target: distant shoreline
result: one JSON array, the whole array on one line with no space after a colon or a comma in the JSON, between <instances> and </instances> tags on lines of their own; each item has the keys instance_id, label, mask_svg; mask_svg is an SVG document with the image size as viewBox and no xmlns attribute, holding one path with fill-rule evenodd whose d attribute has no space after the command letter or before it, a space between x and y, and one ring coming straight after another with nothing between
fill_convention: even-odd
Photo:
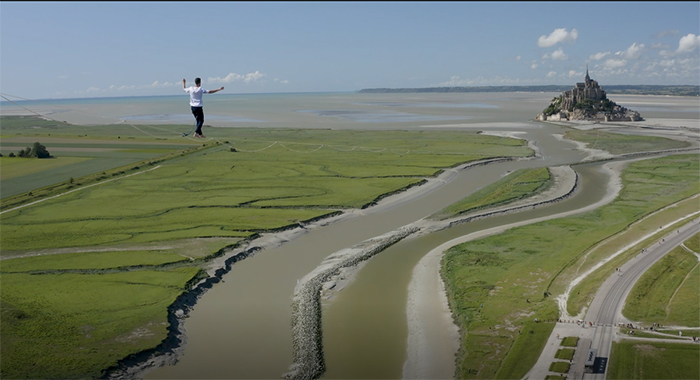
<instances>
[{"instance_id":1,"label":"distant shoreline","mask_svg":"<svg viewBox=\"0 0 700 380\"><path fill-rule=\"evenodd\" d=\"M498 86L444 87L408 88L371 88L358 91L360 93L462 93L485 92L561 92L571 90L572 85L540 85L530 86L525 85L521 86ZM609 85L604 87L607 94L650 95L691 96L700 96L700 85Z\"/></svg>"}]
</instances>

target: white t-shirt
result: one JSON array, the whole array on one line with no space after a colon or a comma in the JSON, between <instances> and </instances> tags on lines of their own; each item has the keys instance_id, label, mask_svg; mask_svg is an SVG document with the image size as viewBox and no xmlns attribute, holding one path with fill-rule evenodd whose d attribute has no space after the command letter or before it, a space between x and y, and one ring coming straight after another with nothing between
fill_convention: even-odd
<instances>
[{"instance_id":1,"label":"white t-shirt","mask_svg":"<svg viewBox=\"0 0 700 380\"><path fill-rule=\"evenodd\" d=\"M190 94L190 106L197 107L203 107L202 94L209 92L201 87L191 86L182 90Z\"/></svg>"}]
</instances>

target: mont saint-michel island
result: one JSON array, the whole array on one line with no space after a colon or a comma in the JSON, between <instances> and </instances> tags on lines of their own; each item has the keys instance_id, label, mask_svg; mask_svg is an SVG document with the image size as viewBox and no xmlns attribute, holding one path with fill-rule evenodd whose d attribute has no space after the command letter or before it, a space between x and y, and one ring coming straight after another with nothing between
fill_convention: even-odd
<instances>
[{"instance_id":1,"label":"mont saint-michel island","mask_svg":"<svg viewBox=\"0 0 700 380\"><path fill-rule=\"evenodd\" d=\"M608 99L605 91L599 85L597 81L591 79L587 68L585 77L583 82L576 83L575 87L569 91L565 91L558 97L553 98L549 106L538 115L537 119L541 121L582 120L599 121L642 121L643 119L639 112L625 108Z\"/></svg>"}]
</instances>

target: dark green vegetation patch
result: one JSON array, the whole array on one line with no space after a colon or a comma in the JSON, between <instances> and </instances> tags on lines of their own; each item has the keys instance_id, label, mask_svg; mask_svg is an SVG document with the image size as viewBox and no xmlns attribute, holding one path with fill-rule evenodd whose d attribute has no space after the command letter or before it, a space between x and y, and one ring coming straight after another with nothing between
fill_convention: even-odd
<instances>
[{"instance_id":1,"label":"dark green vegetation patch","mask_svg":"<svg viewBox=\"0 0 700 380\"><path fill-rule=\"evenodd\" d=\"M101 371L126 356L157 345L167 334L167 308L184 289L191 279L200 271L196 268L191 267L168 270L151 270L106 274L2 274L1 326L0 324L2 359L0 370L2 378L91 378L100 376Z\"/></svg>"},{"instance_id":2,"label":"dark green vegetation patch","mask_svg":"<svg viewBox=\"0 0 700 380\"><path fill-rule=\"evenodd\" d=\"M575 350L573 349L563 348L565 349L560 349L556 351L555 358L557 359L570 360L574 357Z\"/></svg>"},{"instance_id":3,"label":"dark green vegetation patch","mask_svg":"<svg viewBox=\"0 0 700 380\"><path fill-rule=\"evenodd\" d=\"M553 362L552 364L551 362L549 369L551 372L566 373L568 372L570 367L570 363L566 362Z\"/></svg>"},{"instance_id":4,"label":"dark green vegetation patch","mask_svg":"<svg viewBox=\"0 0 700 380\"><path fill-rule=\"evenodd\" d=\"M547 168L536 168L534 169L520 169L489 185L475 192L469 196L459 201L452 204L430 217L437 219L444 219L491 207L494 207L513 202L534 195L543 191L551 185L552 181L551 174Z\"/></svg>"},{"instance_id":5,"label":"dark green vegetation patch","mask_svg":"<svg viewBox=\"0 0 700 380\"><path fill-rule=\"evenodd\" d=\"M562 340L560 345L566 347L576 347L579 339L578 337L564 337Z\"/></svg>"}]
</instances>

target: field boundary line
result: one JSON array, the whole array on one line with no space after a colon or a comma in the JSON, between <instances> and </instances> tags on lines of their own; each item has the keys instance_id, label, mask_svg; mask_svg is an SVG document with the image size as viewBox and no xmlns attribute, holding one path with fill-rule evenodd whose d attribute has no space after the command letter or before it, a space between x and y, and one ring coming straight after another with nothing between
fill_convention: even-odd
<instances>
[{"instance_id":1,"label":"field boundary line","mask_svg":"<svg viewBox=\"0 0 700 380\"><path fill-rule=\"evenodd\" d=\"M157 169L163 165L159 165L150 169L135 173L130 174L122 177L116 178L111 179L93 184L72 190L53 196L36 201L26 204L18 206L8 210L0 211L0 215L8 212L13 211L39 203L65 195L69 194L73 192L82 190L109 182L126 178L136 175L144 173Z\"/></svg>"}]
</instances>

